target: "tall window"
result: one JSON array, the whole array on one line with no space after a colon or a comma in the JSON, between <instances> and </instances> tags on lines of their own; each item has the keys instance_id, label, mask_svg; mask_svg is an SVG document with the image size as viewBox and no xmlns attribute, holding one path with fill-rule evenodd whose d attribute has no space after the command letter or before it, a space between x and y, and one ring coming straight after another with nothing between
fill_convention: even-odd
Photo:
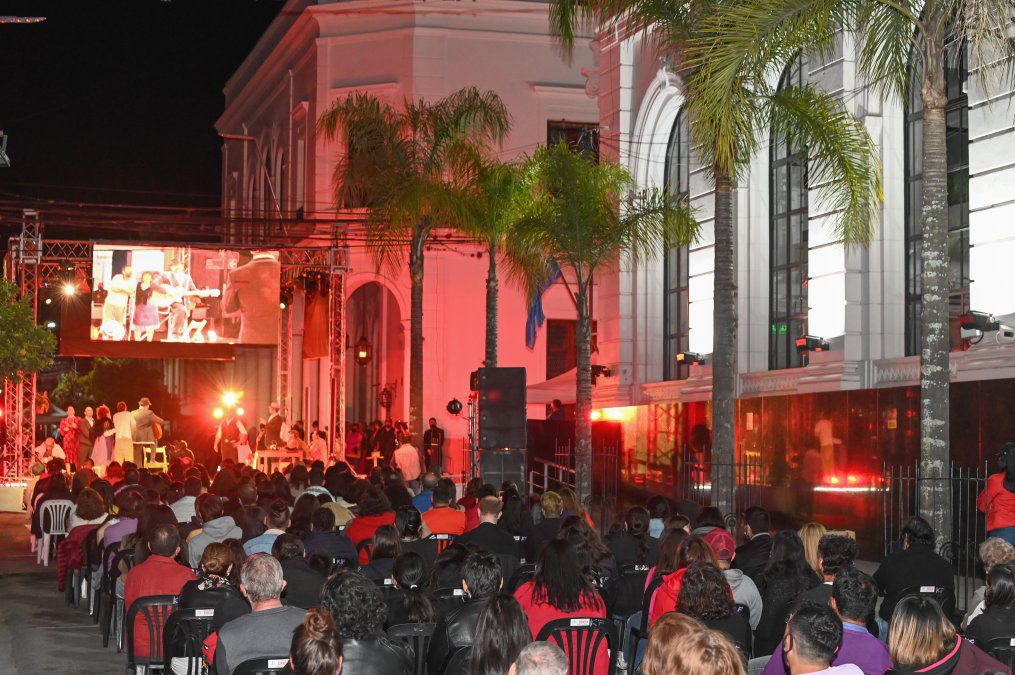
<instances>
[{"instance_id":1,"label":"tall window","mask_svg":"<svg viewBox=\"0 0 1015 675\"><path fill-rule=\"evenodd\" d=\"M969 260L969 239L968 100L963 88L967 77L967 56L965 48L951 48L944 63L948 99L946 114L947 189L948 193L950 289L949 296L949 313L952 318L951 342L954 349L961 343L956 317L969 310L970 267ZM922 189L922 100L920 94L921 65L914 59L912 92L907 105L905 126L906 188L905 204L906 280L906 355L920 354L922 302L922 238L921 215Z\"/></svg>"},{"instance_id":2,"label":"tall window","mask_svg":"<svg viewBox=\"0 0 1015 675\"><path fill-rule=\"evenodd\" d=\"M782 369L806 365L806 360L795 348L795 339L807 334L808 306L808 232L807 147L793 141L777 130L772 129L770 171L770 312L769 369ZM803 86L806 81L807 62L801 54L786 67L779 84L780 89L790 86Z\"/></svg>"},{"instance_id":3,"label":"tall window","mask_svg":"<svg viewBox=\"0 0 1015 675\"><path fill-rule=\"evenodd\" d=\"M686 379L689 373L689 365L676 363L676 355L689 350L688 295L688 246L667 246L664 261L664 376L665 380ZM690 151L688 122L683 108L678 114L673 126L668 143L665 168L665 188L669 193L679 197L687 197L689 193Z\"/></svg>"}]
</instances>

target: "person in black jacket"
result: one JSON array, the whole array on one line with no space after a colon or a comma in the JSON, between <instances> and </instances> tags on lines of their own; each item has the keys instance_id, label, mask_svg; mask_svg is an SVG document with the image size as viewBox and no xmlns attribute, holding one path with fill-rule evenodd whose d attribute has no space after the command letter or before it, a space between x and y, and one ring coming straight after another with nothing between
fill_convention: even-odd
<instances>
[{"instance_id":1,"label":"person in black jacket","mask_svg":"<svg viewBox=\"0 0 1015 675\"><path fill-rule=\"evenodd\" d=\"M460 544L474 547L481 550L496 554L518 557L518 547L512 534L496 526L502 512L502 502L496 496L487 496L479 500L479 516L480 524L475 528L457 537L456 542Z\"/></svg>"},{"instance_id":2,"label":"person in black jacket","mask_svg":"<svg viewBox=\"0 0 1015 675\"><path fill-rule=\"evenodd\" d=\"M334 560L345 560L350 566L355 566L358 561L358 554L351 540L335 530L336 519L333 510L321 507L312 513L311 520L311 530L304 539L304 547L308 554L320 553Z\"/></svg>"},{"instance_id":3,"label":"person in black jacket","mask_svg":"<svg viewBox=\"0 0 1015 675\"><path fill-rule=\"evenodd\" d=\"M752 638L751 629L747 618L735 610L731 589L722 572L714 566L708 563L695 562L687 568L682 580L678 602L677 611L695 618L708 628L724 633L736 644L740 645L745 653L750 654Z\"/></svg>"},{"instance_id":4,"label":"person in black jacket","mask_svg":"<svg viewBox=\"0 0 1015 675\"><path fill-rule=\"evenodd\" d=\"M752 507L745 510L745 524L743 530L747 541L736 548L733 567L742 571L757 584L761 574L768 562L773 544L773 540L770 533L770 516L766 509L759 507Z\"/></svg>"},{"instance_id":5,"label":"person in black jacket","mask_svg":"<svg viewBox=\"0 0 1015 675\"><path fill-rule=\"evenodd\" d=\"M305 551L303 543L295 534L281 534L275 541L272 547L272 554L281 564L285 585L282 596L283 604L307 609L318 604L321 589L325 579L321 573L311 568L304 556Z\"/></svg>"},{"instance_id":6,"label":"person in black jacket","mask_svg":"<svg viewBox=\"0 0 1015 675\"><path fill-rule=\"evenodd\" d=\"M987 576L987 585L984 598L985 608L983 612L971 621L966 631L966 636L975 641L978 646L985 649L988 642L996 638L1009 638L1015 635L1015 567L1007 564L993 566Z\"/></svg>"},{"instance_id":7,"label":"person in black jacket","mask_svg":"<svg viewBox=\"0 0 1015 675\"><path fill-rule=\"evenodd\" d=\"M423 527L423 522L421 514L415 506L404 506L397 509L395 523L396 530L400 537L400 543L403 552L414 552L422 557L429 571L432 568L437 557L437 540L422 537Z\"/></svg>"},{"instance_id":8,"label":"person in black jacket","mask_svg":"<svg viewBox=\"0 0 1015 675\"><path fill-rule=\"evenodd\" d=\"M626 514L622 528L614 532L608 539L608 545L616 561L618 568L627 565L644 565L653 566L657 563L659 555L659 540L649 535L650 516L648 510L642 507L633 507Z\"/></svg>"},{"instance_id":9,"label":"person in black jacket","mask_svg":"<svg viewBox=\"0 0 1015 675\"><path fill-rule=\"evenodd\" d=\"M385 626L388 628L402 624L425 623L433 623L436 619L436 612L433 604L425 589L426 583L426 566L422 558L418 554L410 552L401 554L394 562L391 578L393 582L392 587L388 589L384 599L388 609Z\"/></svg>"},{"instance_id":10,"label":"person in black jacket","mask_svg":"<svg viewBox=\"0 0 1015 675\"><path fill-rule=\"evenodd\" d=\"M342 640L343 664L342 675L410 675L414 670L404 647L389 641L382 630L387 613L387 608L382 598L380 589L372 582L357 572L343 572L332 576L322 589L320 603L334 618L336 628Z\"/></svg>"},{"instance_id":11,"label":"person in black jacket","mask_svg":"<svg viewBox=\"0 0 1015 675\"><path fill-rule=\"evenodd\" d=\"M540 498L540 509L541 519L534 527L526 542L526 559L532 561L537 560L544 545L549 541L555 538L559 530L563 514L563 501L558 493L551 491L546 491Z\"/></svg>"},{"instance_id":12,"label":"person in black jacket","mask_svg":"<svg viewBox=\"0 0 1015 675\"><path fill-rule=\"evenodd\" d=\"M484 606L487 598L497 593L503 585L502 571L497 557L489 553L473 553L467 557L463 570L462 588L468 598L464 604L460 605L438 619L430 645L427 660L429 673L442 673L448 662L456 651L472 645L480 613Z\"/></svg>"},{"instance_id":13,"label":"person in black jacket","mask_svg":"<svg viewBox=\"0 0 1015 675\"><path fill-rule=\"evenodd\" d=\"M818 585L819 579L807 563L802 541L796 532L788 530L778 533L773 539L771 556L768 564L760 576L760 587L762 595L762 615L755 632L755 653L760 655L771 654L784 635L788 618L800 595L804 592Z\"/></svg>"},{"instance_id":14,"label":"person in black jacket","mask_svg":"<svg viewBox=\"0 0 1015 675\"><path fill-rule=\"evenodd\" d=\"M376 528L370 554L371 558L368 564L361 567L360 573L368 579L375 582L391 579L395 561L403 552L397 532L394 526L387 525Z\"/></svg>"},{"instance_id":15,"label":"person in black jacket","mask_svg":"<svg viewBox=\"0 0 1015 675\"><path fill-rule=\"evenodd\" d=\"M896 604L905 595L919 591L919 587L932 586L945 589L945 596L941 605L946 615L950 617L955 608L954 577L955 573L951 564L934 551L935 533L927 521L917 515L909 519L902 530L902 550L890 554L881 564L873 576L884 599L878 612L885 634Z\"/></svg>"}]
</instances>

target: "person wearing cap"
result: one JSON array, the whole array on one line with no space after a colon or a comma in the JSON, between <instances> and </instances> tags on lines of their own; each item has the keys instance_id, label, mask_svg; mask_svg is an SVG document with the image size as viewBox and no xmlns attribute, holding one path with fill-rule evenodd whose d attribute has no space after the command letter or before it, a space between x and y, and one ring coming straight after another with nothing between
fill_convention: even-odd
<instances>
[{"instance_id":1,"label":"person wearing cap","mask_svg":"<svg viewBox=\"0 0 1015 675\"><path fill-rule=\"evenodd\" d=\"M756 629L761 618L763 606L761 595L754 581L741 570L731 568L732 562L736 556L734 539L726 529L718 528L707 532L703 538L711 547L717 558L719 568L723 573L733 592L734 603L745 606L750 610L749 623L752 631Z\"/></svg>"},{"instance_id":2,"label":"person wearing cap","mask_svg":"<svg viewBox=\"0 0 1015 675\"><path fill-rule=\"evenodd\" d=\"M140 466L144 466L143 448L147 445L154 448L156 444L154 425L164 425L165 421L151 410L151 402L149 398L143 396L139 401L138 407L132 414L134 421L133 437L134 449L134 461Z\"/></svg>"}]
</instances>

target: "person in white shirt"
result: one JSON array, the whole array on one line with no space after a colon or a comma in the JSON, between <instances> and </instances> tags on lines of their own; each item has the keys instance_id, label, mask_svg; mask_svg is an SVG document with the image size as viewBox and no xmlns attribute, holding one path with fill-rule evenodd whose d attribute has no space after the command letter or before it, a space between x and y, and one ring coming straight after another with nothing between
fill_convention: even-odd
<instances>
[{"instance_id":1,"label":"person in white shirt","mask_svg":"<svg viewBox=\"0 0 1015 675\"><path fill-rule=\"evenodd\" d=\"M308 450L308 456L311 461L315 461L319 460L323 462L327 465L329 454L329 450L325 432L317 431L311 433L312 438Z\"/></svg>"},{"instance_id":2,"label":"person in white shirt","mask_svg":"<svg viewBox=\"0 0 1015 675\"><path fill-rule=\"evenodd\" d=\"M45 463L54 458L66 460L66 454L62 447L56 443L55 438L51 437L47 437L40 445L35 448L34 452L37 459L42 462Z\"/></svg>"},{"instance_id":3,"label":"person in white shirt","mask_svg":"<svg viewBox=\"0 0 1015 675\"><path fill-rule=\"evenodd\" d=\"M414 495L418 491L419 485L419 478L422 473L422 469L419 452L417 448L411 444L409 436L404 436L401 444L395 451L392 458L392 465L401 471L407 486L412 490Z\"/></svg>"},{"instance_id":4,"label":"person in white shirt","mask_svg":"<svg viewBox=\"0 0 1015 675\"><path fill-rule=\"evenodd\" d=\"M136 291L136 281L132 276L132 267L128 265L124 267L120 273L113 276L107 287L108 293L102 306L102 325L112 322L118 324L124 328L124 335L126 330L126 313L129 302L133 297Z\"/></svg>"},{"instance_id":5,"label":"person in white shirt","mask_svg":"<svg viewBox=\"0 0 1015 675\"><path fill-rule=\"evenodd\" d=\"M121 401L116 405L117 411L112 418L115 438L113 452L113 459L121 463L134 460L134 447L133 438L136 425L135 419L131 411L129 411L125 402Z\"/></svg>"}]
</instances>

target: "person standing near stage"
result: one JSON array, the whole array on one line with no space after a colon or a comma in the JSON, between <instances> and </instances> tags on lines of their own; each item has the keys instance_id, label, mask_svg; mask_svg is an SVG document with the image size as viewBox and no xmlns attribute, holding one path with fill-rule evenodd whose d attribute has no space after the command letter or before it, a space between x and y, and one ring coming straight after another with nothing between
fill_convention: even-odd
<instances>
[{"instance_id":1,"label":"person standing near stage","mask_svg":"<svg viewBox=\"0 0 1015 675\"><path fill-rule=\"evenodd\" d=\"M77 462L79 449L81 430L80 418L76 417L76 412L74 406L67 406L66 411L66 416L60 421L59 428L61 439L61 444L65 453L68 462Z\"/></svg>"},{"instance_id":2,"label":"person standing near stage","mask_svg":"<svg viewBox=\"0 0 1015 675\"><path fill-rule=\"evenodd\" d=\"M231 409L219 425L217 430L213 447L219 454L223 463L228 459L237 464L239 460L237 446L247 441L247 429L235 411Z\"/></svg>"},{"instance_id":3,"label":"person standing near stage","mask_svg":"<svg viewBox=\"0 0 1015 675\"><path fill-rule=\"evenodd\" d=\"M79 428L80 432L79 436L78 455L76 459L78 468L83 466L84 461L91 458L92 451L93 447L92 432L95 423L93 407L87 405L83 411L83 416L79 422Z\"/></svg>"},{"instance_id":4,"label":"person standing near stage","mask_svg":"<svg viewBox=\"0 0 1015 675\"><path fill-rule=\"evenodd\" d=\"M132 413L135 424L133 436L134 448L134 461L140 467L144 466L144 457L143 444L155 448L161 435L161 428L166 422L151 410L151 401L146 397L142 397L139 402L139 407ZM157 424L160 430L154 429Z\"/></svg>"},{"instance_id":5,"label":"person standing near stage","mask_svg":"<svg viewBox=\"0 0 1015 675\"><path fill-rule=\"evenodd\" d=\"M134 460L134 448L133 444L136 422L134 417L127 407L125 402L121 401L116 404L117 411L112 418L114 434L113 460L121 463Z\"/></svg>"},{"instance_id":6,"label":"person standing near stage","mask_svg":"<svg viewBox=\"0 0 1015 675\"><path fill-rule=\"evenodd\" d=\"M96 417L91 433L93 446L91 456L95 468L99 470L99 475L103 475L105 466L112 460L115 438L115 429L109 408L105 404L97 406Z\"/></svg>"},{"instance_id":7,"label":"person standing near stage","mask_svg":"<svg viewBox=\"0 0 1015 675\"><path fill-rule=\"evenodd\" d=\"M287 436L286 429L286 423L284 417L281 413L281 406L277 403L271 403L269 407L269 416L265 424L263 439L264 450L270 450L276 447L281 448L286 444L283 440Z\"/></svg>"},{"instance_id":8,"label":"person standing near stage","mask_svg":"<svg viewBox=\"0 0 1015 675\"><path fill-rule=\"evenodd\" d=\"M438 427L436 418L431 417L428 421L429 427L424 433L423 438L423 446L426 457L426 461L430 470L434 471L438 476L442 475L444 470L444 462L443 449L445 438L445 432L442 428Z\"/></svg>"},{"instance_id":9,"label":"person standing near stage","mask_svg":"<svg viewBox=\"0 0 1015 675\"><path fill-rule=\"evenodd\" d=\"M392 420L389 417L384 423L377 436L377 445L374 449L380 452L383 465L389 465L393 455L398 446L398 442L397 433Z\"/></svg>"}]
</instances>

